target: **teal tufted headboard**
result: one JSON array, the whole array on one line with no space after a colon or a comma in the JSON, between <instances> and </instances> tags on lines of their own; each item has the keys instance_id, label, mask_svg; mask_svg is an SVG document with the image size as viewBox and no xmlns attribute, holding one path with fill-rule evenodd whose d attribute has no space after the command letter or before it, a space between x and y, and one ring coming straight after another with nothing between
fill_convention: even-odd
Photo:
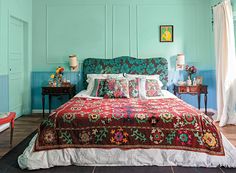
<instances>
[{"instance_id":1,"label":"teal tufted headboard","mask_svg":"<svg viewBox=\"0 0 236 173\"><path fill-rule=\"evenodd\" d=\"M87 74L111 74L111 73L115 74L119 73L136 74L150 74L148 75L158 74L160 75L160 79L163 83L165 89L168 81L168 63L166 59L164 58L155 58L139 59L127 56L121 56L123 57L119 57L111 59L103 59L89 58L84 60L83 65L83 87L86 88L87 86L86 77L87 79Z\"/></svg>"}]
</instances>

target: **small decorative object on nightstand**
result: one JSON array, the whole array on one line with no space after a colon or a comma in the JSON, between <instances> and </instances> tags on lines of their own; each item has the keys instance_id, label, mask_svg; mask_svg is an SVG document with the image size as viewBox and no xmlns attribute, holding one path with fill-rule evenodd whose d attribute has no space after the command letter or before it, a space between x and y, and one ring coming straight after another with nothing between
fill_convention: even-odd
<instances>
[{"instance_id":1,"label":"small decorative object on nightstand","mask_svg":"<svg viewBox=\"0 0 236 173\"><path fill-rule=\"evenodd\" d=\"M42 102L43 112L43 116L44 118L45 110L44 112L45 106L45 95L48 95L49 97L49 113L51 113L51 100L52 96L56 96L67 95L69 96L69 99L73 97L76 93L76 85L72 85L71 83L70 85L66 84L68 85L63 85L54 87L50 86L43 86L42 89Z\"/></svg>"},{"instance_id":2,"label":"small decorative object on nightstand","mask_svg":"<svg viewBox=\"0 0 236 173\"><path fill-rule=\"evenodd\" d=\"M173 88L174 94L174 95L178 95L180 98L181 94L185 94L196 95L198 96L198 109L200 109L201 94L204 94L204 100L205 110L205 114L207 114L207 102L208 86L206 85L200 85L192 86L194 85L188 86L186 86L174 85L174 90Z\"/></svg>"},{"instance_id":3,"label":"small decorative object on nightstand","mask_svg":"<svg viewBox=\"0 0 236 173\"><path fill-rule=\"evenodd\" d=\"M58 66L55 72L55 74L52 74L50 75L49 86L57 87L55 86L61 86L62 84L64 69L63 67L59 66Z\"/></svg>"},{"instance_id":4,"label":"small decorative object on nightstand","mask_svg":"<svg viewBox=\"0 0 236 173\"><path fill-rule=\"evenodd\" d=\"M196 73L197 72L197 68L194 66L192 66L186 65L185 70L186 71L188 75L188 78L187 83L189 84L186 84L190 86L192 83L192 75Z\"/></svg>"}]
</instances>

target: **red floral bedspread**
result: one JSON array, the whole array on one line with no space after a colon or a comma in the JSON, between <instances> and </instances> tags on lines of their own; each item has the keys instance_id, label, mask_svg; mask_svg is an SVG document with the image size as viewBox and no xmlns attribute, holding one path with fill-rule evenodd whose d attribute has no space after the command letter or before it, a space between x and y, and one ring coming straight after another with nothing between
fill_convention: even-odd
<instances>
[{"instance_id":1,"label":"red floral bedspread","mask_svg":"<svg viewBox=\"0 0 236 173\"><path fill-rule=\"evenodd\" d=\"M211 120L204 114L179 99L175 98L149 100L133 99L100 99L74 98L60 107L50 115L48 119L43 121L39 129L39 133L36 142L35 151L52 149L75 148L120 148L124 149L145 148L149 148L172 149L194 151L207 153L213 155L224 155L224 151L221 136L218 130Z\"/></svg>"}]
</instances>

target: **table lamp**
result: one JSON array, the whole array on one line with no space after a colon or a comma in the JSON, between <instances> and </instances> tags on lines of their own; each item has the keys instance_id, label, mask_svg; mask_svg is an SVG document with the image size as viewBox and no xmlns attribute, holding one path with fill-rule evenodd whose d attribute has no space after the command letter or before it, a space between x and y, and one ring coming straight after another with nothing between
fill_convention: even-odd
<instances>
[{"instance_id":1,"label":"table lamp","mask_svg":"<svg viewBox=\"0 0 236 173\"><path fill-rule=\"evenodd\" d=\"M183 54L178 54L176 60L176 70L184 70L185 60L185 55Z\"/></svg>"},{"instance_id":2,"label":"table lamp","mask_svg":"<svg viewBox=\"0 0 236 173\"><path fill-rule=\"evenodd\" d=\"M72 72L78 71L78 65L77 56L75 55L70 55L69 58L69 62L70 68Z\"/></svg>"}]
</instances>

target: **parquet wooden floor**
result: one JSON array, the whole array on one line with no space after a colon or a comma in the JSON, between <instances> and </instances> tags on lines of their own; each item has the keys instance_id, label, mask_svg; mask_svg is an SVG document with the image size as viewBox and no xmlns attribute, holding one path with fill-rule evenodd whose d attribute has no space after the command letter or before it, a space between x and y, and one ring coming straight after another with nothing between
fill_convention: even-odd
<instances>
[{"instance_id":1,"label":"parquet wooden floor","mask_svg":"<svg viewBox=\"0 0 236 173\"><path fill-rule=\"evenodd\" d=\"M35 114L31 115L23 116L15 120L15 126L13 140L13 147L23 140L30 134L39 127L40 124L42 120L43 119L41 114ZM12 149L9 146L10 133L10 129L8 129L0 133L0 158L4 155L9 151ZM222 128L219 128L228 139L235 147L236 145L236 126L230 125Z\"/></svg>"}]
</instances>

